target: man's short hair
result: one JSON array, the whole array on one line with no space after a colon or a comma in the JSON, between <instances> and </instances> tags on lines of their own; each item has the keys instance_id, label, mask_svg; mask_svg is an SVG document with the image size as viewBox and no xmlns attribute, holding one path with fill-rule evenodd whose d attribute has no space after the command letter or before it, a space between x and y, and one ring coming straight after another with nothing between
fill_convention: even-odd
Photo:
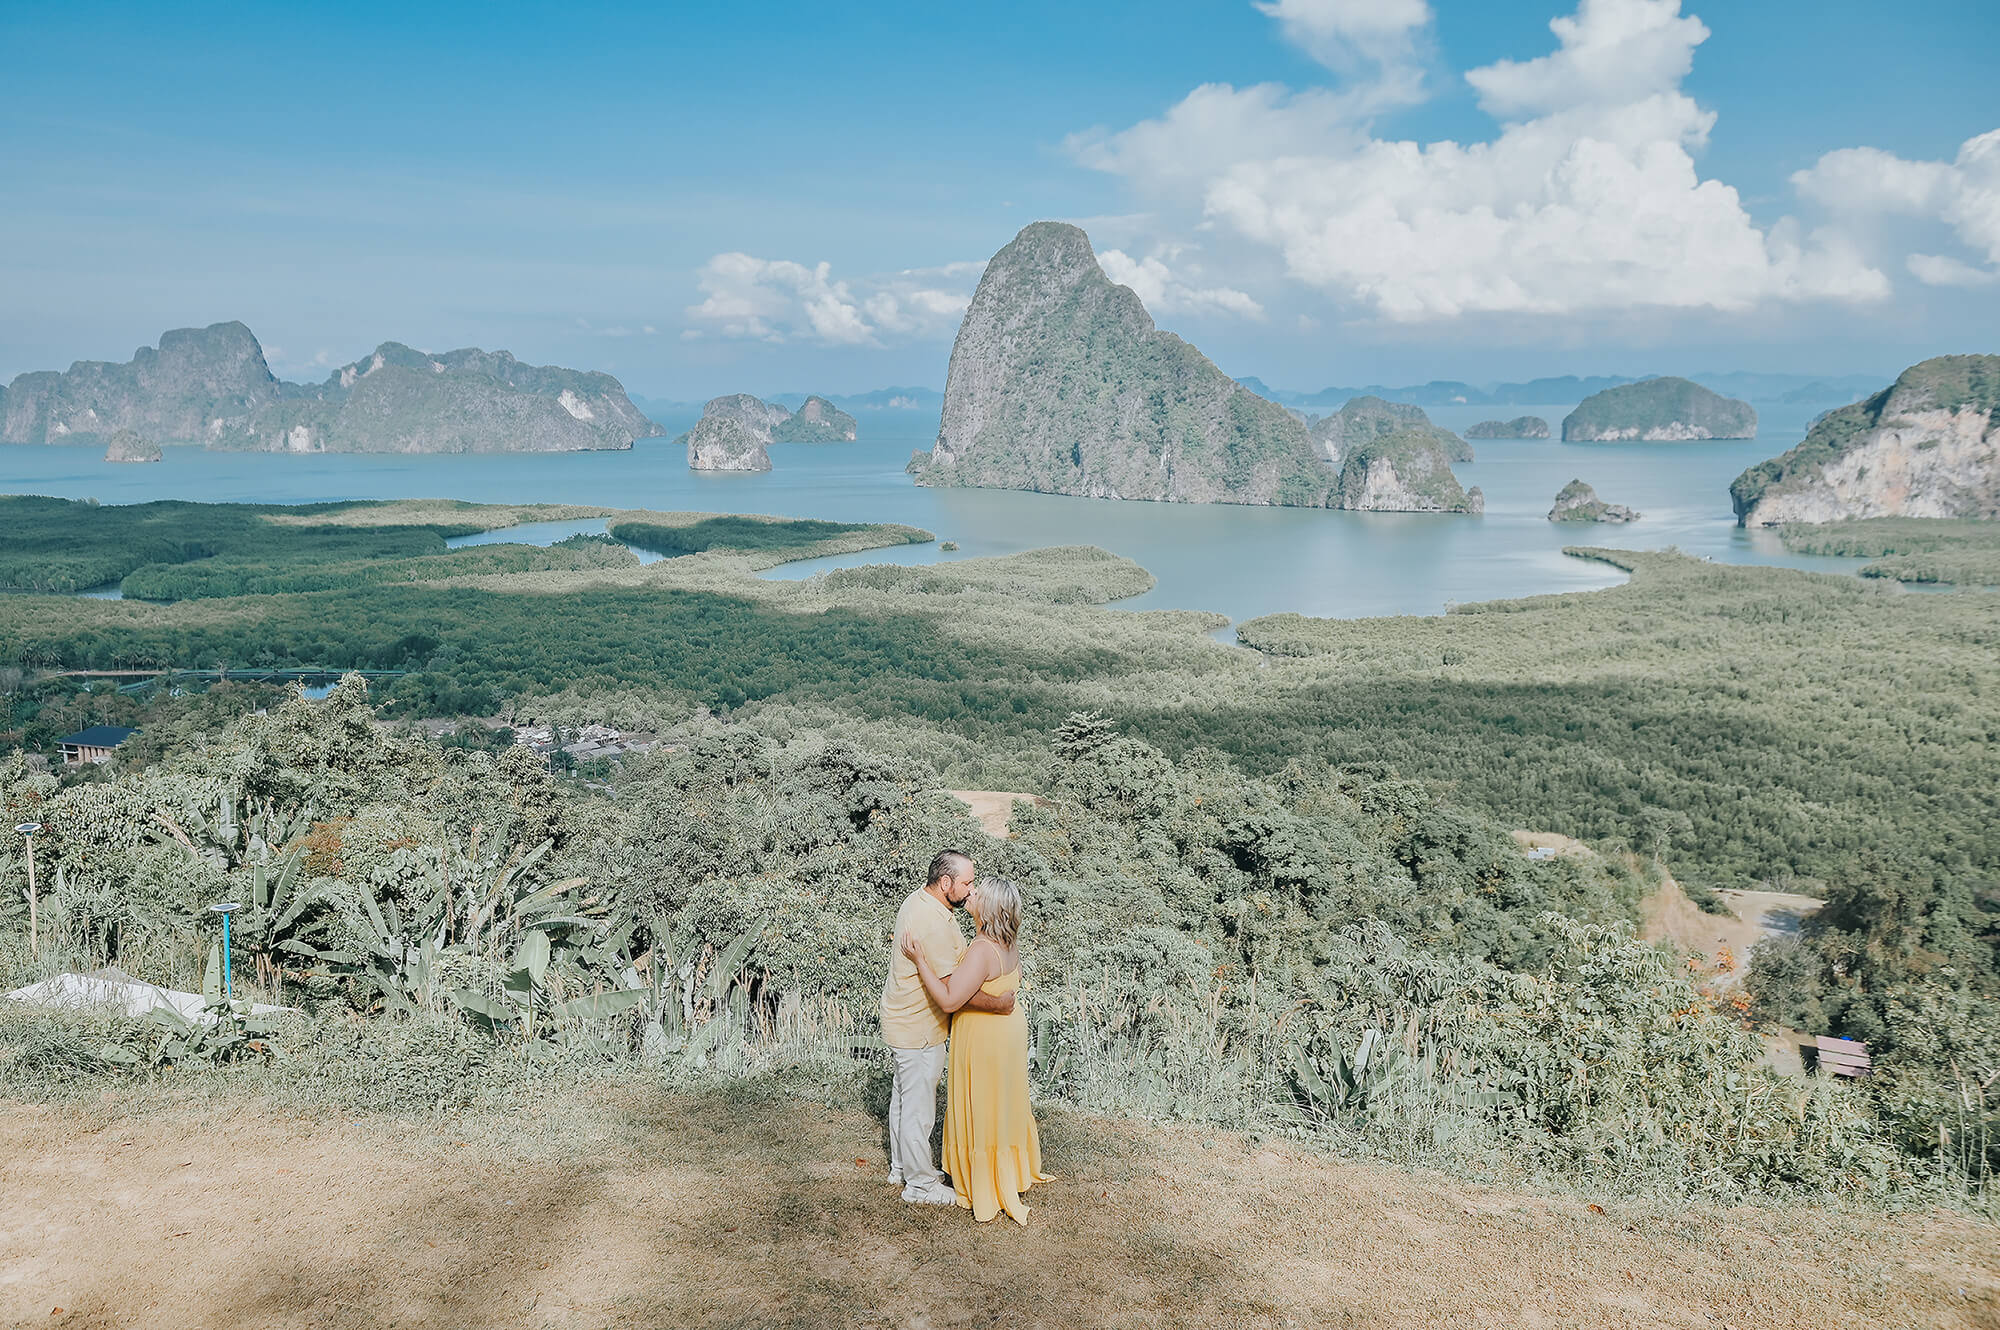
<instances>
[{"instance_id":1,"label":"man's short hair","mask_svg":"<svg viewBox=\"0 0 2000 1330\"><path fill-rule=\"evenodd\" d=\"M927 885L933 884L944 878L961 876L974 865L971 857L963 852L953 849L946 849L935 855L929 866L927 881Z\"/></svg>"}]
</instances>

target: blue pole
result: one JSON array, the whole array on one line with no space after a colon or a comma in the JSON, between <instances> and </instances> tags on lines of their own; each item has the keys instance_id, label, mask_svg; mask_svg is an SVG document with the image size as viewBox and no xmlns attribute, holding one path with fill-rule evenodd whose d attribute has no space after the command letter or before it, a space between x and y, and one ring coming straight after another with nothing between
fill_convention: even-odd
<instances>
[{"instance_id":1,"label":"blue pole","mask_svg":"<svg viewBox=\"0 0 2000 1330\"><path fill-rule=\"evenodd\" d=\"M230 912L223 912L224 926L223 953L225 989L225 1001L231 996L230 925Z\"/></svg>"}]
</instances>

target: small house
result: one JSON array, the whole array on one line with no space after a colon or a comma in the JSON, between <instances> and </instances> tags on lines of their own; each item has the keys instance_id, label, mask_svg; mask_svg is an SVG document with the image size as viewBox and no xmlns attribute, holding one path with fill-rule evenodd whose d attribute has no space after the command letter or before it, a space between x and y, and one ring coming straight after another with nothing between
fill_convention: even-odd
<instances>
[{"instance_id":1,"label":"small house","mask_svg":"<svg viewBox=\"0 0 2000 1330\"><path fill-rule=\"evenodd\" d=\"M79 766L85 764L100 764L111 760L116 748L139 731L131 728L99 725L91 727L60 740L62 759L66 766Z\"/></svg>"}]
</instances>

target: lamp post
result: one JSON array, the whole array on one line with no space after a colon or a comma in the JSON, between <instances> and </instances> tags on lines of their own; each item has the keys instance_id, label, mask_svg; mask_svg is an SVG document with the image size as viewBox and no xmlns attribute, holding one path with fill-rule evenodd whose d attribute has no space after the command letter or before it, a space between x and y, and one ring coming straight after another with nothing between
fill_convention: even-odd
<instances>
[{"instance_id":1,"label":"lamp post","mask_svg":"<svg viewBox=\"0 0 2000 1330\"><path fill-rule=\"evenodd\" d=\"M221 915L223 922L223 939L222 948L224 991L224 998L227 1002L231 998L230 921L231 913L240 907L240 902L226 901L210 905L210 910Z\"/></svg>"},{"instance_id":2,"label":"lamp post","mask_svg":"<svg viewBox=\"0 0 2000 1330\"><path fill-rule=\"evenodd\" d=\"M33 836L41 830L40 822L25 822L16 825L15 831L25 839L28 871L28 901L30 909L31 939L31 955L39 959L38 935L36 868L33 847Z\"/></svg>"}]
</instances>

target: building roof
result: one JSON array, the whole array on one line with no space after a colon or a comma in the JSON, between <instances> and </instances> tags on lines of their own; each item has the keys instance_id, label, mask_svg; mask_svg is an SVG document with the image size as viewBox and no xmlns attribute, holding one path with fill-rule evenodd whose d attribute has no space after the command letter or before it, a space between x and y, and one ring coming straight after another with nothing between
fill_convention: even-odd
<instances>
[{"instance_id":1,"label":"building roof","mask_svg":"<svg viewBox=\"0 0 2000 1330\"><path fill-rule=\"evenodd\" d=\"M60 745L86 747L109 748L117 746L139 731L131 728L99 725L91 727L60 740Z\"/></svg>"}]
</instances>

